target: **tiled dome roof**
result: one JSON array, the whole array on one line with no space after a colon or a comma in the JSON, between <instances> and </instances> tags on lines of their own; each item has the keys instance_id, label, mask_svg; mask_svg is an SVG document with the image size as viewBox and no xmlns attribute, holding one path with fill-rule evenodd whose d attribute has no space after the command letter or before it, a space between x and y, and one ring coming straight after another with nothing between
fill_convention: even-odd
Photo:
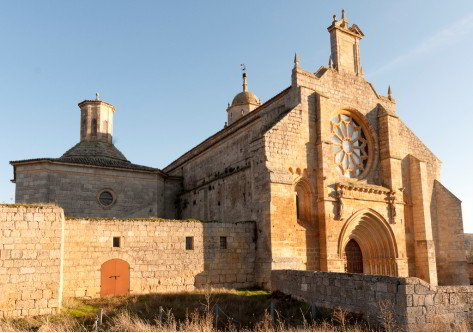
<instances>
[{"instance_id":1,"label":"tiled dome roof","mask_svg":"<svg viewBox=\"0 0 473 333\"><path fill-rule=\"evenodd\" d=\"M99 141L82 141L70 149L62 155L61 159L74 157L73 158L81 157L94 158L105 158L129 162L123 154L111 143Z\"/></svg>"},{"instance_id":2,"label":"tiled dome roof","mask_svg":"<svg viewBox=\"0 0 473 333\"><path fill-rule=\"evenodd\" d=\"M257 105L261 104L259 99L256 95L251 92L247 91L245 91L240 93L235 96L232 102L232 106L239 105L252 104Z\"/></svg>"}]
</instances>

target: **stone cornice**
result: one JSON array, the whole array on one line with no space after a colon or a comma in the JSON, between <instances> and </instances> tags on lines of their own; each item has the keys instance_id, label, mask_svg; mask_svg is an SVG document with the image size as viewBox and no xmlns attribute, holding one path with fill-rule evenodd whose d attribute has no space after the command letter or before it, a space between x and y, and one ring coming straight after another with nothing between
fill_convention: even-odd
<instances>
[{"instance_id":1,"label":"stone cornice","mask_svg":"<svg viewBox=\"0 0 473 333\"><path fill-rule=\"evenodd\" d=\"M381 186L377 185L365 184L360 184L349 182L337 182L335 184L337 192L340 193L343 199L350 199L359 200L374 201L388 203L395 203L404 204L402 192L402 188L400 191L394 191L386 187Z\"/></svg>"},{"instance_id":2,"label":"stone cornice","mask_svg":"<svg viewBox=\"0 0 473 333\"><path fill-rule=\"evenodd\" d=\"M336 184L337 188L343 189L354 190L362 192L376 193L379 194L384 193L388 193L393 192L389 188L377 185L365 184L361 183L347 182L337 182Z\"/></svg>"},{"instance_id":3,"label":"stone cornice","mask_svg":"<svg viewBox=\"0 0 473 333\"><path fill-rule=\"evenodd\" d=\"M104 104L112 108L114 113L115 111L116 113L116 107L113 105L109 103L99 100L85 100L77 104L81 109L82 105L88 104L92 104L97 105Z\"/></svg>"},{"instance_id":4,"label":"stone cornice","mask_svg":"<svg viewBox=\"0 0 473 333\"><path fill-rule=\"evenodd\" d=\"M384 187L376 185L364 184L360 184L348 182L338 182L335 183L337 191L338 192L342 193L342 197L348 199L352 198L355 199L364 199L374 201L387 202L389 197L395 193L391 189Z\"/></svg>"},{"instance_id":5,"label":"stone cornice","mask_svg":"<svg viewBox=\"0 0 473 333\"><path fill-rule=\"evenodd\" d=\"M342 27L334 22L332 25L327 28L328 32L330 32L335 29L342 31L342 32L352 36L359 39L363 39L363 36L348 29Z\"/></svg>"}]
</instances>

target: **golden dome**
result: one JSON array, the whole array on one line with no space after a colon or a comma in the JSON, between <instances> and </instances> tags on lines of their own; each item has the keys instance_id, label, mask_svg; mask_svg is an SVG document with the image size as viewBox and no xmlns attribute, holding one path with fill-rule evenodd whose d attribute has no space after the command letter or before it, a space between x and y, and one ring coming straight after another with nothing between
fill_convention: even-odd
<instances>
[{"instance_id":1,"label":"golden dome","mask_svg":"<svg viewBox=\"0 0 473 333\"><path fill-rule=\"evenodd\" d=\"M254 94L253 93L248 91L245 91L240 93L235 96L232 102L232 106L239 105L253 104L254 105L260 105L260 101L258 97Z\"/></svg>"}]
</instances>

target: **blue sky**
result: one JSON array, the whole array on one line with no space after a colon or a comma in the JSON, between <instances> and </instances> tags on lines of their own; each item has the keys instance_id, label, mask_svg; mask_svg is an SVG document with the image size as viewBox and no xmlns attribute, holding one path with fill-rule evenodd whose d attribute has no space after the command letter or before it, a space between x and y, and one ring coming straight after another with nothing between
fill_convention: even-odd
<instances>
[{"instance_id":1,"label":"blue sky","mask_svg":"<svg viewBox=\"0 0 473 333\"><path fill-rule=\"evenodd\" d=\"M226 120L226 106L241 89L240 63L246 63L249 75L249 88L264 102L289 85L294 53L299 53L303 69L314 71L329 61L329 36L327 30L335 13L339 17L341 8L345 8L349 22L358 24L366 36L361 43L361 62L367 79L384 96L390 84L397 103L397 114L443 162L441 180L462 202L465 230L473 233L473 206L472 179L469 174L473 164L473 155L466 151L471 144L462 142L471 130L473 61L473 2L383 1L142 1L0 1L0 140L0 202L12 202L14 198L10 160L44 157L58 157L79 141L79 110L76 104L85 99L93 99L96 93L117 107L114 123L114 139L117 146L132 162L161 168L221 128Z\"/></svg>"}]
</instances>

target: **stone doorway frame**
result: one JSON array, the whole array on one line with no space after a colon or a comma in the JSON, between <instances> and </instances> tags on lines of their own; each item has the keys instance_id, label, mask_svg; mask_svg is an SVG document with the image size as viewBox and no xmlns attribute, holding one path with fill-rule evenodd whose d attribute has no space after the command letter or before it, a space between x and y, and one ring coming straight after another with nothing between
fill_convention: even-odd
<instances>
[{"instance_id":1,"label":"stone doorway frame","mask_svg":"<svg viewBox=\"0 0 473 333\"><path fill-rule=\"evenodd\" d=\"M353 239L357 242L360 247L363 258L363 274L373 274L393 276L398 276L397 260L399 257L395 236L390 226L382 215L370 208L366 208L357 212L348 219L342 228L339 236L338 253L339 259L343 260L346 265L346 259L344 255L345 248L348 242Z\"/></svg>"}]
</instances>

